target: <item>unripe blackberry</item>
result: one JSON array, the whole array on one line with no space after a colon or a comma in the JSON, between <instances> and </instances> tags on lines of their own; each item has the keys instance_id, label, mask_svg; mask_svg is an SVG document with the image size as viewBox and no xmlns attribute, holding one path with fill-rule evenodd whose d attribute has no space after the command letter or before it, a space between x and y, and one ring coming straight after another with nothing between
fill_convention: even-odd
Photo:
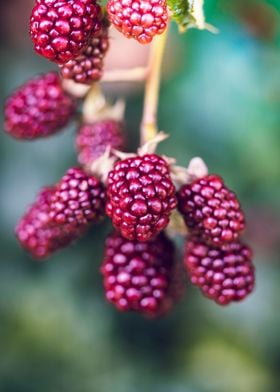
<instances>
[{"instance_id":1,"label":"unripe blackberry","mask_svg":"<svg viewBox=\"0 0 280 392\"><path fill-rule=\"evenodd\" d=\"M166 2L165 0L151 0L147 1L133 0L109 0L107 4L107 10L109 18L113 25L128 38L133 38L142 44L150 43L156 34L161 34L166 30L168 19L168 14Z\"/></svg>"},{"instance_id":2,"label":"unripe blackberry","mask_svg":"<svg viewBox=\"0 0 280 392\"><path fill-rule=\"evenodd\" d=\"M116 306L117 309L123 311L136 311L151 316L157 316L170 309L171 290L173 273L175 265L174 258L174 248L172 242L162 233L154 239L145 243L134 241L130 241L124 238L119 233L115 232L107 238L105 245L105 254L101 269L104 281L104 287L107 300Z\"/></svg>"},{"instance_id":3,"label":"unripe blackberry","mask_svg":"<svg viewBox=\"0 0 280 392\"><path fill-rule=\"evenodd\" d=\"M18 223L15 230L18 239L23 248L30 252L33 257L37 259L45 259L57 250L69 245L77 238L81 235L81 231L75 230L69 225L59 226L52 224L49 217L50 202L55 189L54 187L48 187L41 190L41 191L37 197L35 203L31 206Z\"/></svg>"},{"instance_id":4,"label":"unripe blackberry","mask_svg":"<svg viewBox=\"0 0 280 392\"><path fill-rule=\"evenodd\" d=\"M206 240L216 246L231 242L237 240L241 232L244 230L245 222L244 216L239 203L235 194L226 187L222 179L216 175L208 175L182 187L178 193L178 206L179 210L182 214L189 229L202 236Z\"/></svg>"},{"instance_id":5,"label":"unripe blackberry","mask_svg":"<svg viewBox=\"0 0 280 392\"><path fill-rule=\"evenodd\" d=\"M254 273L254 267L252 263L252 252L250 248L240 242L234 242L224 245L220 248L215 247L207 244L197 237L192 236L186 243L185 252L185 266L188 272L192 282L200 288L204 295L214 300L221 305L226 305L232 302L241 301L251 293L254 287L255 280Z\"/></svg>"},{"instance_id":6,"label":"unripe blackberry","mask_svg":"<svg viewBox=\"0 0 280 392\"><path fill-rule=\"evenodd\" d=\"M101 156L109 145L112 149L121 150L124 148L124 143L123 126L122 122L111 119L106 120L102 120L94 123L82 124L78 132L76 139L76 146L79 153L78 160L83 165L88 165Z\"/></svg>"},{"instance_id":7,"label":"unripe blackberry","mask_svg":"<svg viewBox=\"0 0 280 392\"><path fill-rule=\"evenodd\" d=\"M88 46L84 48L79 56L70 60L66 63L60 66L62 75L66 79L70 79L77 83L90 84L101 79L103 72L103 59L109 48L108 25L104 25L99 33L95 34L90 38Z\"/></svg>"},{"instance_id":8,"label":"unripe blackberry","mask_svg":"<svg viewBox=\"0 0 280 392\"><path fill-rule=\"evenodd\" d=\"M75 100L66 93L62 88L59 76L55 72L51 72L32 79L15 91L7 100L5 106L5 121L4 128L8 134L18 139L24 139L31 140L48 136L57 132L68 123L75 109L76 105Z\"/></svg>"},{"instance_id":9,"label":"unripe blackberry","mask_svg":"<svg viewBox=\"0 0 280 392\"><path fill-rule=\"evenodd\" d=\"M75 167L69 169L56 186L56 190L52 198L50 208L50 217L55 223L64 225L68 223L74 227L84 227L91 223L98 223L104 214L105 202L105 191L101 182L93 176L87 174L81 168Z\"/></svg>"},{"instance_id":10,"label":"unripe blackberry","mask_svg":"<svg viewBox=\"0 0 280 392\"><path fill-rule=\"evenodd\" d=\"M147 154L147 155L128 158L122 161L117 162L108 176L107 202L106 209L108 216L112 218L112 222L115 228L127 239L141 241L147 241L156 235L167 226L171 212L176 206L175 188L170 178L169 167L166 161L156 154Z\"/></svg>"},{"instance_id":11,"label":"unripe blackberry","mask_svg":"<svg viewBox=\"0 0 280 392\"><path fill-rule=\"evenodd\" d=\"M101 9L96 0L36 0L37 5L33 8L30 21L30 32L34 45L35 51L49 60L59 64L63 64L79 55L82 50L88 45L90 37L100 29L101 17Z\"/></svg>"}]
</instances>

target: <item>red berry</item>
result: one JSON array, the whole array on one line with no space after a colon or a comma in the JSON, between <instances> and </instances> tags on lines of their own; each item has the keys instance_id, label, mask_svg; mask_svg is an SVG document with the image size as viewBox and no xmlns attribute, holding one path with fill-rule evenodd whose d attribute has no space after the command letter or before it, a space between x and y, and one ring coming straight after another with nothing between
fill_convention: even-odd
<instances>
[{"instance_id":1,"label":"red berry","mask_svg":"<svg viewBox=\"0 0 280 392\"><path fill-rule=\"evenodd\" d=\"M189 229L203 236L204 239L217 246L237 240L240 234L244 229L245 223L244 216L239 203L234 193L226 187L222 179L216 175L208 175L182 187L178 194L178 206L179 210L182 214Z\"/></svg>"},{"instance_id":2,"label":"red berry","mask_svg":"<svg viewBox=\"0 0 280 392\"><path fill-rule=\"evenodd\" d=\"M74 99L64 92L60 82L60 79L56 73L51 72L32 79L18 89L7 99L5 107L5 129L7 133L16 138L21 139L34 139L48 136L57 132L68 123L75 109L76 105Z\"/></svg>"},{"instance_id":3,"label":"red berry","mask_svg":"<svg viewBox=\"0 0 280 392\"><path fill-rule=\"evenodd\" d=\"M157 237L151 241L145 242L130 241L122 237L119 233L115 232L107 238L105 246L105 254L101 269L104 280L104 286L107 300L116 306L117 309L123 311L136 311L151 316L157 316L170 309L173 296L175 301L174 285L172 285L174 266L175 268L174 255L174 248L172 242L162 233Z\"/></svg>"},{"instance_id":4,"label":"red berry","mask_svg":"<svg viewBox=\"0 0 280 392\"><path fill-rule=\"evenodd\" d=\"M96 0L36 0L37 5L33 8L30 21L30 32L34 45L35 51L49 60L62 64L76 57L88 44L90 37L100 29L101 17L101 9Z\"/></svg>"},{"instance_id":5,"label":"red berry","mask_svg":"<svg viewBox=\"0 0 280 392\"><path fill-rule=\"evenodd\" d=\"M166 2L165 0L151 0L147 1L133 0L109 0L107 6L107 10L109 18L113 25L128 38L133 38L142 44L150 43L156 34L161 34L166 30L168 19L168 14Z\"/></svg>"},{"instance_id":6,"label":"red berry","mask_svg":"<svg viewBox=\"0 0 280 392\"><path fill-rule=\"evenodd\" d=\"M79 153L78 159L81 164L85 165L89 164L101 156L105 151L108 146L114 149L121 150L124 148L124 136L122 132L123 125L121 122L110 119L103 120L90 124L83 124L80 128L77 135L76 140L76 146Z\"/></svg>"},{"instance_id":7,"label":"red berry","mask_svg":"<svg viewBox=\"0 0 280 392\"><path fill-rule=\"evenodd\" d=\"M254 267L252 263L252 253L249 247L239 242L235 242L224 245L220 248L215 247L207 244L197 237L192 236L186 243L185 252L185 257L184 262L192 282L200 288L204 295L214 300L221 305L226 305L234 301L241 301L251 293L254 287L255 280L254 273Z\"/></svg>"},{"instance_id":8,"label":"red berry","mask_svg":"<svg viewBox=\"0 0 280 392\"><path fill-rule=\"evenodd\" d=\"M143 241L147 241L156 235L167 226L171 212L176 206L175 188L170 178L169 167L165 160L159 156L154 154L147 154L147 155L128 158L122 161L117 162L108 177L108 188L107 193L108 199L106 207L106 211L109 217L111 217L114 227L119 230L124 237L131 240Z\"/></svg>"},{"instance_id":9,"label":"red berry","mask_svg":"<svg viewBox=\"0 0 280 392\"><path fill-rule=\"evenodd\" d=\"M103 72L103 60L105 55L109 48L108 26L104 25L101 31L91 37L88 46L84 48L79 56L68 61L67 63L60 66L62 75L66 79L70 79L77 83L90 84L101 79Z\"/></svg>"},{"instance_id":10,"label":"red berry","mask_svg":"<svg viewBox=\"0 0 280 392\"><path fill-rule=\"evenodd\" d=\"M81 168L75 167L69 169L58 184L51 201L50 212L50 216L53 222L63 225L67 223L75 227L84 227L91 223L97 223L104 214L105 202L105 191L101 182L93 176L86 174Z\"/></svg>"},{"instance_id":11,"label":"red berry","mask_svg":"<svg viewBox=\"0 0 280 392\"><path fill-rule=\"evenodd\" d=\"M18 223L15 231L18 239L24 249L30 252L33 257L39 259L47 258L49 256L55 251L68 245L80 236L81 232L77 230L73 230L69 225L59 226L52 224L49 217L50 201L52 196L55 191L55 187L48 187L41 190L41 191L37 197L35 202L28 210Z\"/></svg>"}]
</instances>

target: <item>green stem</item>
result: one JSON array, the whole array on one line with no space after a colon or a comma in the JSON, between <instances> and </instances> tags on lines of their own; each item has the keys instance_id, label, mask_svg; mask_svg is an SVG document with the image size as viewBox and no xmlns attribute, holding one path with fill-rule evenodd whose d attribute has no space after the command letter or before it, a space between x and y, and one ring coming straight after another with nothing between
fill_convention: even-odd
<instances>
[{"instance_id":1,"label":"green stem","mask_svg":"<svg viewBox=\"0 0 280 392\"><path fill-rule=\"evenodd\" d=\"M146 82L145 88L145 92L143 114L141 126L141 144L143 144L155 137L158 132L157 123L157 116L159 95L161 75L161 71L164 52L166 44L167 36L168 33L167 30L162 34L154 38L152 45L150 56L149 65L149 71Z\"/></svg>"}]
</instances>

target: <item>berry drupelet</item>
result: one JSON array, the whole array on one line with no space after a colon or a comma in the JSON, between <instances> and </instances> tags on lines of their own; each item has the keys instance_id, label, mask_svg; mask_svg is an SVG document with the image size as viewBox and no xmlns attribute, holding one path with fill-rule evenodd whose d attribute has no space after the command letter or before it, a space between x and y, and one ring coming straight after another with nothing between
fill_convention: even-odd
<instances>
[{"instance_id":1,"label":"berry drupelet","mask_svg":"<svg viewBox=\"0 0 280 392\"><path fill-rule=\"evenodd\" d=\"M18 139L25 139L30 140L48 136L57 132L68 123L76 107L76 101L63 90L59 76L55 72L51 72L32 79L26 83L13 93L7 100L5 106L5 121L4 128L8 134Z\"/></svg>"},{"instance_id":2,"label":"berry drupelet","mask_svg":"<svg viewBox=\"0 0 280 392\"><path fill-rule=\"evenodd\" d=\"M69 245L82 234L77 230L73 230L72 226L67 225L61 226L54 225L50 220L49 213L51 198L55 191L55 187L46 187L48 188L43 188L37 197L35 202L28 210L18 223L15 231L18 239L23 248L30 252L33 257L37 259L45 259L57 250Z\"/></svg>"},{"instance_id":3,"label":"berry drupelet","mask_svg":"<svg viewBox=\"0 0 280 392\"><path fill-rule=\"evenodd\" d=\"M115 228L127 239L141 241L147 241L155 236L168 225L171 212L176 207L177 203L175 195L175 188L170 178L169 167L166 161L156 154L148 154L143 156L138 156L130 158L117 162L108 176L107 202L106 209L108 216L112 218L112 222Z\"/></svg>"},{"instance_id":4,"label":"berry drupelet","mask_svg":"<svg viewBox=\"0 0 280 392\"><path fill-rule=\"evenodd\" d=\"M69 169L56 186L56 190L52 198L50 208L50 217L54 223L64 225L69 224L74 228L83 228L92 223L98 223L104 214L105 202L105 190L101 182L93 176L87 174L83 169L76 167Z\"/></svg>"},{"instance_id":5,"label":"berry drupelet","mask_svg":"<svg viewBox=\"0 0 280 392\"><path fill-rule=\"evenodd\" d=\"M92 82L100 80L103 74L103 59L109 48L108 24L104 24L99 32L93 35L90 39L87 47L84 48L79 56L70 60L67 63L60 66L62 76L66 79L70 79L77 83L87 84L91 84Z\"/></svg>"},{"instance_id":6,"label":"berry drupelet","mask_svg":"<svg viewBox=\"0 0 280 392\"><path fill-rule=\"evenodd\" d=\"M101 9L96 0L36 0L37 5L33 8L30 21L30 34L34 44L35 51L49 60L59 64L63 64L79 55L84 48L88 45L90 37L100 30L101 26Z\"/></svg>"},{"instance_id":7,"label":"berry drupelet","mask_svg":"<svg viewBox=\"0 0 280 392\"><path fill-rule=\"evenodd\" d=\"M250 248L240 242L234 242L224 245L219 248L209 245L204 242L198 237L193 236L186 242L185 251L185 255L184 262L192 283L196 285L200 288L204 295L221 305L226 305L232 302L237 302L246 298L253 290L255 281L254 272L254 267L252 263L252 253Z\"/></svg>"},{"instance_id":8,"label":"berry drupelet","mask_svg":"<svg viewBox=\"0 0 280 392\"><path fill-rule=\"evenodd\" d=\"M124 146L123 126L122 122L111 119L103 120L94 123L88 124L82 124L78 132L76 139L76 146L79 153L78 160L83 165L88 165L101 156L105 151L108 146L114 149L119 150L123 150Z\"/></svg>"},{"instance_id":9,"label":"berry drupelet","mask_svg":"<svg viewBox=\"0 0 280 392\"><path fill-rule=\"evenodd\" d=\"M208 175L182 187L178 193L178 207L184 218L186 224L190 230L202 236L205 240L214 245L217 246L237 240L240 234L244 229L245 223L244 216L239 203L235 194L226 187L222 179L216 175Z\"/></svg>"},{"instance_id":10,"label":"berry drupelet","mask_svg":"<svg viewBox=\"0 0 280 392\"><path fill-rule=\"evenodd\" d=\"M105 245L105 254L101 269L104 281L104 286L107 300L116 306L117 309L123 311L136 311L151 316L157 316L168 311L171 306L173 292L171 292L172 282L172 278L175 264L174 259L174 248L172 242L162 233L154 239L145 243L134 241L130 241L124 238L119 233L115 232L107 238Z\"/></svg>"},{"instance_id":11,"label":"berry drupelet","mask_svg":"<svg viewBox=\"0 0 280 392\"><path fill-rule=\"evenodd\" d=\"M128 38L133 38L142 44L146 44L150 43L156 34L161 34L166 30L168 19L168 14L166 2L165 0L151 0L147 1L133 0L109 0L107 6L107 10L110 21L114 26Z\"/></svg>"}]
</instances>

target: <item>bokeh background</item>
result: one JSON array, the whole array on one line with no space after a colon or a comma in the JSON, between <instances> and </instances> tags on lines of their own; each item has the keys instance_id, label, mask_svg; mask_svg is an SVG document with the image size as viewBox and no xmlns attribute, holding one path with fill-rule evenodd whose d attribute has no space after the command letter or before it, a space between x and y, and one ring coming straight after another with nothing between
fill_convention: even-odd
<instances>
[{"instance_id":1,"label":"bokeh background","mask_svg":"<svg viewBox=\"0 0 280 392\"><path fill-rule=\"evenodd\" d=\"M1 191L0 334L0 392L137 392L142 391L165 392L275 392L280 390L280 314L279 309L280 281L280 45L279 1L249 0L207 0L205 9L208 22L219 28L219 35L193 30L180 37L173 25L169 42L169 53L165 60L166 70L161 95L159 118L160 127L173 136L161 146L161 151L170 156L176 156L183 166L195 155L203 156L212 172L220 173L240 197L248 218L247 239L254 248L257 273L257 287L255 293L242 304L221 308L201 296L199 291L188 284L186 297L167 318L152 321L133 314L119 314L104 300L99 269L105 235L110 229L109 225L94 228L76 244L43 263L34 262L18 245L13 234L14 225L41 186L56 182L68 167L77 163L73 140L77 125L73 124L65 131L47 140L25 143L13 140L1 132L0 155ZM2 108L4 98L16 87L33 75L55 67L34 54L28 34L28 20L33 1L13 0L0 3L0 99ZM142 103L142 88L128 85L123 88L105 85L108 95L115 96L118 91L127 98L127 137L135 148ZM122 49L126 42L115 36L112 40L113 53L107 63L107 67L131 66L132 62ZM133 62L145 62L146 50L134 47Z\"/></svg>"}]
</instances>

